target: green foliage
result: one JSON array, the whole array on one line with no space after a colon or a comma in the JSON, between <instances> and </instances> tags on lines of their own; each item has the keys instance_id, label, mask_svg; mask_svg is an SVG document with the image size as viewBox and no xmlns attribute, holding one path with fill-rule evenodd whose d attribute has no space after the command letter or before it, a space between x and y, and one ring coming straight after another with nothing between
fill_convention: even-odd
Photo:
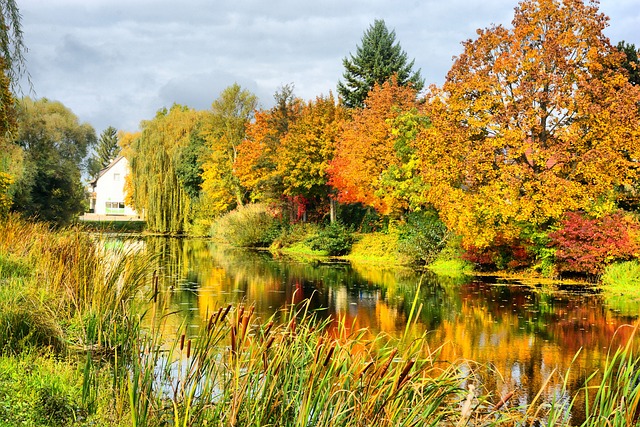
<instances>
[{"instance_id":1,"label":"green foliage","mask_svg":"<svg viewBox=\"0 0 640 427\"><path fill-rule=\"evenodd\" d=\"M77 215L85 211L85 195L81 180L81 165L89 149L96 141L94 129L86 123L80 124L76 116L60 103L43 99L35 101L25 97L19 103L19 131L15 141L24 151L24 172L16 182L12 209L28 216L59 225L66 225Z\"/></svg>"},{"instance_id":2,"label":"green foliage","mask_svg":"<svg viewBox=\"0 0 640 427\"><path fill-rule=\"evenodd\" d=\"M101 170L108 166L111 162L117 158L121 150L118 140L117 129L109 125L100 135L94 155L89 159L87 167L89 175L94 178L96 178Z\"/></svg>"},{"instance_id":3,"label":"green foliage","mask_svg":"<svg viewBox=\"0 0 640 427\"><path fill-rule=\"evenodd\" d=\"M241 206L221 217L215 221L212 227L212 235L218 239L237 247L266 247L270 246L280 232L281 227L279 222L265 204L248 204L250 205Z\"/></svg>"},{"instance_id":4,"label":"green foliage","mask_svg":"<svg viewBox=\"0 0 640 427\"><path fill-rule=\"evenodd\" d=\"M197 198L202 188L203 180L203 158L206 151L204 139L199 131L195 130L190 134L188 144L179 151L176 167L176 174L178 179L189 196L193 199Z\"/></svg>"},{"instance_id":5,"label":"green foliage","mask_svg":"<svg viewBox=\"0 0 640 427\"><path fill-rule=\"evenodd\" d=\"M347 258L351 261L363 261L378 264L389 264L402 265L410 263L405 256L399 253L398 246L398 232L377 232L358 235Z\"/></svg>"},{"instance_id":6,"label":"green foliage","mask_svg":"<svg viewBox=\"0 0 640 427\"><path fill-rule=\"evenodd\" d=\"M313 250L322 251L331 256L345 255L349 252L354 241L354 236L352 230L339 222L334 222L321 229L316 235L309 237L307 241Z\"/></svg>"},{"instance_id":7,"label":"green foliage","mask_svg":"<svg viewBox=\"0 0 640 427\"><path fill-rule=\"evenodd\" d=\"M636 259L631 261L621 262L611 264L606 267L602 276L601 280L605 285L615 287L619 289L624 289L626 288L640 290L640 264Z\"/></svg>"},{"instance_id":8,"label":"green foliage","mask_svg":"<svg viewBox=\"0 0 640 427\"><path fill-rule=\"evenodd\" d=\"M87 414L80 402L79 383L81 379L78 371L66 362L47 355L24 354L18 357L0 356L0 421L3 426L61 426L74 425Z\"/></svg>"},{"instance_id":9,"label":"green foliage","mask_svg":"<svg viewBox=\"0 0 640 427\"><path fill-rule=\"evenodd\" d=\"M146 213L147 226L150 231L164 233L181 234L188 228L191 212L191 197L178 177L177 168L180 163L182 150L190 144L190 135L196 128L201 114L187 107L175 104L169 109L160 109L153 120L145 121L141 124L142 134L134 140L129 148L130 154L127 154L131 169L130 181L133 192L133 204L136 210Z\"/></svg>"},{"instance_id":10,"label":"green foliage","mask_svg":"<svg viewBox=\"0 0 640 427\"><path fill-rule=\"evenodd\" d=\"M626 41L622 41L617 44L617 49L625 55L622 65L626 70L628 74L628 78L630 82L634 85L640 85L640 62L638 59L638 55L639 51L636 48L634 44L630 44L625 42Z\"/></svg>"},{"instance_id":11,"label":"green foliage","mask_svg":"<svg viewBox=\"0 0 640 427\"><path fill-rule=\"evenodd\" d=\"M0 58L2 58L2 69L6 67L11 84L13 88L17 87L20 77L25 73L24 58L24 54L27 50L23 41L23 35L21 25L21 17L16 0L2 0L0 3L0 33Z\"/></svg>"},{"instance_id":12,"label":"green foliage","mask_svg":"<svg viewBox=\"0 0 640 427\"><path fill-rule=\"evenodd\" d=\"M399 251L410 259L412 264L421 265L429 264L434 261L438 254L446 245L449 233L445 225L439 218L436 212L431 211L407 213L405 222L399 226Z\"/></svg>"},{"instance_id":13,"label":"green foliage","mask_svg":"<svg viewBox=\"0 0 640 427\"><path fill-rule=\"evenodd\" d=\"M361 46L357 46L356 54L342 59L345 70L343 74L344 84L341 80L338 84L338 92L346 106L352 108L362 108L369 93L376 83L381 85L396 74L399 85L412 84L417 91L421 90L424 85L424 81L420 74L420 70L412 72L414 61L408 62L406 53L395 40L395 31L389 32L383 20L376 20L365 32L361 42Z\"/></svg>"},{"instance_id":14,"label":"green foliage","mask_svg":"<svg viewBox=\"0 0 640 427\"><path fill-rule=\"evenodd\" d=\"M51 349L56 352L61 352L65 347L62 331L56 321L52 318L52 314L39 299L20 290L15 283L6 284L0 288L0 353L18 354L31 349Z\"/></svg>"}]
</instances>

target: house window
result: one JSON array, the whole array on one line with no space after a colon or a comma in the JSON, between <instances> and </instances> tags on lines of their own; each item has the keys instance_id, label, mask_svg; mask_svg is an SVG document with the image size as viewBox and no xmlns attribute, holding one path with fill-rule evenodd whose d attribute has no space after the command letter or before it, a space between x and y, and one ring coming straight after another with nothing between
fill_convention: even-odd
<instances>
[{"instance_id":1,"label":"house window","mask_svg":"<svg viewBox=\"0 0 640 427\"><path fill-rule=\"evenodd\" d=\"M106 214L109 215L124 215L124 211L125 207L124 202L106 202Z\"/></svg>"},{"instance_id":2,"label":"house window","mask_svg":"<svg viewBox=\"0 0 640 427\"><path fill-rule=\"evenodd\" d=\"M113 178L114 176L114 181L119 182L120 180L120 174L118 173L114 173Z\"/></svg>"}]
</instances>

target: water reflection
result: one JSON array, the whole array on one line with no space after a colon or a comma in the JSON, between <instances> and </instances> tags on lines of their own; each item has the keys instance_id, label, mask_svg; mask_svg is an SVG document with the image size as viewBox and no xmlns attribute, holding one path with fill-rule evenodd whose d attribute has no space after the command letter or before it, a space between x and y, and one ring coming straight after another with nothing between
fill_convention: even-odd
<instances>
[{"instance_id":1,"label":"water reflection","mask_svg":"<svg viewBox=\"0 0 640 427\"><path fill-rule=\"evenodd\" d=\"M195 328L215 310L230 303L254 304L257 314L264 320L278 313L283 306L309 298L313 309L337 323L338 317L356 328L369 328L372 333L382 332L397 335L403 332L415 297L421 306L418 321L411 330L415 334L427 331L430 344L436 347L443 344L440 357L443 363L470 359L481 365L469 363L469 368L485 372L485 384L501 396L515 390L519 403L526 404L535 396L552 372L558 374L547 389L546 399L561 398L562 378L571 366L568 382L571 390L578 390L593 370L602 367L610 345L624 344L632 329L620 326L636 322L635 317L624 317L607 308L597 294L570 290L559 293L546 292L543 288L502 282L494 278L476 278L460 281L440 278L430 274L420 275L410 270L390 269L361 265L298 262L284 258L276 259L267 253L218 248L204 240L150 238L145 240L146 250L157 255L158 270L161 274L161 296L167 310L177 312L173 319L175 331L183 321ZM582 406L583 396L578 398L577 408ZM573 413L578 421L581 413Z\"/></svg>"}]
</instances>

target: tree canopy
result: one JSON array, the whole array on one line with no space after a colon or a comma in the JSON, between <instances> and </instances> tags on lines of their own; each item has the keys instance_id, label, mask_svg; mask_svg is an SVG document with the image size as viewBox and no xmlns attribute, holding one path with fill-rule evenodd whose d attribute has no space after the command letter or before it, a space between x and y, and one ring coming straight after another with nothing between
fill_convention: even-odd
<instances>
[{"instance_id":1,"label":"tree canopy","mask_svg":"<svg viewBox=\"0 0 640 427\"><path fill-rule=\"evenodd\" d=\"M0 59L10 81L11 88L15 90L17 86L19 78L25 73L24 56L26 49L23 41L20 12L15 0L0 0Z\"/></svg>"},{"instance_id":2,"label":"tree canopy","mask_svg":"<svg viewBox=\"0 0 640 427\"><path fill-rule=\"evenodd\" d=\"M90 177L96 177L101 170L108 166L111 162L117 158L121 150L118 140L117 129L112 126L105 128L100 135L94 155L88 160L88 164L87 166Z\"/></svg>"},{"instance_id":3,"label":"tree canopy","mask_svg":"<svg viewBox=\"0 0 640 427\"><path fill-rule=\"evenodd\" d=\"M517 237L524 223L541 228L570 211L581 210L590 212L615 208L615 188L634 183L638 171L636 159L640 158L640 119L637 106L640 99L639 88L631 85L620 68L622 56L602 33L608 19L598 11L596 3L585 4L579 0L524 0L517 6L511 30L498 25L478 32L478 39L464 42L464 52L456 60L442 89L433 88L428 99L427 112L433 123L415 141L422 163L422 176L430 185L426 198L437 207L449 227L466 236L468 244L484 246L499 236L507 239Z\"/></svg>"},{"instance_id":4,"label":"tree canopy","mask_svg":"<svg viewBox=\"0 0 640 427\"><path fill-rule=\"evenodd\" d=\"M77 117L61 103L45 99L35 100L26 97L18 103L18 120L19 128L16 138L16 144L24 151L24 162L23 171L16 183L13 209L31 217L61 225L67 224L73 217L84 211L84 189L81 182L82 165L88 151L96 142L95 130L87 123L80 123Z\"/></svg>"},{"instance_id":5,"label":"tree canopy","mask_svg":"<svg viewBox=\"0 0 640 427\"><path fill-rule=\"evenodd\" d=\"M425 85L419 70L413 72L414 60L408 61L407 54L395 40L395 30L389 32L383 20L375 20L373 24L366 30L359 46L357 46L355 55L351 54L343 59L343 65L345 69L343 74L344 82L340 81L337 87L338 93L347 107L354 108L360 108L364 106L365 100L376 84L381 85L395 75L399 85L411 84L416 91L420 91Z\"/></svg>"}]
</instances>

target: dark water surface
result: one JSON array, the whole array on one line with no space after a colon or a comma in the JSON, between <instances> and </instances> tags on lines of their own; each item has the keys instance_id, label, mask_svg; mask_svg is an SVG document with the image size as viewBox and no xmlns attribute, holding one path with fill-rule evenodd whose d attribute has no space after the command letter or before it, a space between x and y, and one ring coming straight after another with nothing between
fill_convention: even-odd
<instances>
[{"instance_id":1,"label":"dark water surface","mask_svg":"<svg viewBox=\"0 0 640 427\"><path fill-rule=\"evenodd\" d=\"M621 315L606 305L598 294L588 288L578 287L553 292L536 283L525 285L493 278L452 279L417 273L410 270L344 263L310 263L275 257L267 253L218 248L206 240L146 238L143 249L158 256L158 266L161 273L161 291L170 311L179 312L172 318L176 328L184 321L195 329L215 310L230 303L254 304L257 315L265 320L288 304L310 298L312 308L321 309L321 315L335 320L342 318L355 327L397 335L403 333L416 293L422 309L412 332L417 334L427 330L430 344L435 347L443 345L440 356L443 363L470 360L469 369L476 369L479 363L486 372L484 385L501 396L515 390L515 403L525 404L531 401L549 377L555 372L543 396L547 400L562 398L562 379L568 371L569 389L576 392L592 372L602 367L610 347L624 344L631 333L631 327L622 326L635 324L637 316ZM581 418L579 408L574 415L576 420ZM583 406L580 395L575 407Z\"/></svg>"}]
</instances>

